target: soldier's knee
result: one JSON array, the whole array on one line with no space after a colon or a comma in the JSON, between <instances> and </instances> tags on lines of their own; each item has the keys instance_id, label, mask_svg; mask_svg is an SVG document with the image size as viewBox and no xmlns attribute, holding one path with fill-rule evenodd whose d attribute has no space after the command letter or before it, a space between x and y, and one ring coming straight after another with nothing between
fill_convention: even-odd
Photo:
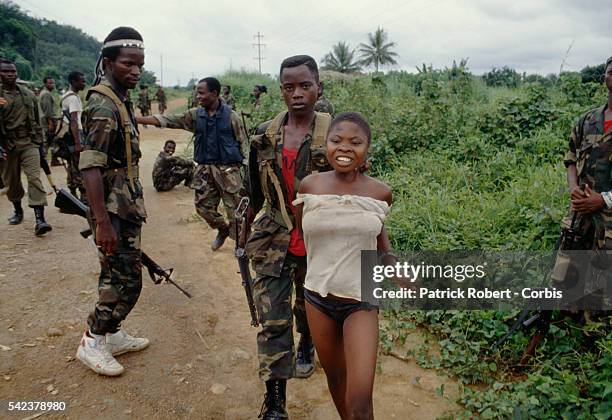
<instances>
[{"instance_id":1,"label":"soldier's knee","mask_svg":"<svg viewBox=\"0 0 612 420\"><path fill-rule=\"evenodd\" d=\"M262 335L268 340L272 340L282 336L292 329L292 324L291 320L283 319L272 320L268 319L263 321L262 328Z\"/></svg>"}]
</instances>

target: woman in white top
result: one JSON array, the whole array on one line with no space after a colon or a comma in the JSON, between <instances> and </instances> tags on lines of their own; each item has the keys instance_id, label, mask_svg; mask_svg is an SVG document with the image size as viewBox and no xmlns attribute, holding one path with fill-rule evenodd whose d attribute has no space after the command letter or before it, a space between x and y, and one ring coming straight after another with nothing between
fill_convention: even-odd
<instances>
[{"instance_id":1,"label":"woman in white top","mask_svg":"<svg viewBox=\"0 0 612 420\"><path fill-rule=\"evenodd\" d=\"M392 201L391 189L385 184L363 174L371 138L371 131L368 123L361 114L353 112L340 113L332 122L327 139L327 157L334 171L312 174L301 181L295 205L297 225L303 232L307 253L307 271L305 283L306 312L316 350L327 377L328 384L333 400L342 419L373 419L372 395L378 344L378 308L361 299L360 250L389 251L391 247L383 222Z\"/></svg>"}]
</instances>

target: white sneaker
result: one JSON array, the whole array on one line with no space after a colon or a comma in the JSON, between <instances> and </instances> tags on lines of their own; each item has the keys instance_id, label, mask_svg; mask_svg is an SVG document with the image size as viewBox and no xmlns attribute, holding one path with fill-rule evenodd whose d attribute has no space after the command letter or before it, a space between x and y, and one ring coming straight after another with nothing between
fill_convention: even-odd
<instances>
[{"instance_id":1,"label":"white sneaker","mask_svg":"<svg viewBox=\"0 0 612 420\"><path fill-rule=\"evenodd\" d=\"M112 355L106 343L106 337L103 335L98 335L92 334L91 338L85 331L77 350L76 358L98 374L109 376L117 376L124 372L124 368L116 360Z\"/></svg>"},{"instance_id":2,"label":"white sneaker","mask_svg":"<svg viewBox=\"0 0 612 420\"><path fill-rule=\"evenodd\" d=\"M136 338L129 335L123 329L113 334L106 334L106 345L113 356L123 354L129 352L139 351L145 349L150 343L148 339L144 338Z\"/></svg>"}]
</instances>

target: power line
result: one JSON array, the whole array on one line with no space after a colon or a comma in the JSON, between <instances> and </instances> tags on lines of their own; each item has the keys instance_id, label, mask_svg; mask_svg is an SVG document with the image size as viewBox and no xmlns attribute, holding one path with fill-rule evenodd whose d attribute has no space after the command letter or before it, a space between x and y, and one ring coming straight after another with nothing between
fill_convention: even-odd
<instances>
[{"instance_id":1,"label":"power line","mask_svg":"<svg viewBox=\"0 0 612 420\"><path fill-rule=\"evenodd\" d=\"M252 44L254 47L256 46L258 50L258 57L253 58L257 60L258 60L259 70L260 75L261 73L261 61L266 58L261 56L261 47L267 45L261 43L261 40L264 36L260 34L259 30L256 35L252 37L257 40L257 42Z\"/></svg>"}]
</instances>

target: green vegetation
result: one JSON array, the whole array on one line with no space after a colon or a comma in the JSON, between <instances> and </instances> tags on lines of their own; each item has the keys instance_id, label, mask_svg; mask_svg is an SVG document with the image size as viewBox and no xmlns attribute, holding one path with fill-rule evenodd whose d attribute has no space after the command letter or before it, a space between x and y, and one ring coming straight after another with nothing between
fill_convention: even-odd
<instances>
[{"instance_id":1,"label":"green vegetation","mask_svg":"<svg viewBox=\"0 0 612 420\"><path fill-rule=\"evenodd\" d=\"M47 76L53 77L60 86L67 86L67 75L72 71L79 71L85 74L90 83L95 64L102 44L94 38L86 34L81 30L68 25L62 25L50 20L33 18L25 14L15 3L0 1L0 56L14 61L21 79L41 83L43 78ZM152 72L145 71L142 79L144 83L151 85L155 84L155 77Z\"/></svg>"},{"instance_id":2,"label":"green vegetation","mask_svg":"<svg viewBox=\"0 0 612 420\"><path fill-rule=\"evenodd\" d=\"M580 73L567 73L557 77L519 74L510 69L495 72L510 83L492 83L484 77L475 77L468 72L466 59L442 71L425 66L416 74L397 72L325 81L326 95L333 103L337 112L355 110L367 116L372 126L374 138L370 153L374 174L393 186L394 204L387 225L395 248L401 250L485 249L490 250L552 250L559 233L559 222L567 211L568 195L562 161L572 125L582 112L606 102L606 89L602 84L583 81ZM610 329L598 324L581 326L555 313L551 330L528 366L518 367L519 360L532 332L518 332L500 350L490 353L488 348L510 328L517 313L485 311L386 312L380 337L383 351L399 347L423 366L449 372L461 382L461 392L458 401L466 410L453 416L492 418L607 418L612 411L612 335ZM254 112L252 127L284 109L275 80L256 80L269 86L260 108ZM239 109L250 109L248 96L237 95L251 90L255 76L231 77ZM412 348L402 347L407 335L416 331L426 336L426 343ZM224 84L230 75L219 77Z\"/></svg>"}]
</instances>

